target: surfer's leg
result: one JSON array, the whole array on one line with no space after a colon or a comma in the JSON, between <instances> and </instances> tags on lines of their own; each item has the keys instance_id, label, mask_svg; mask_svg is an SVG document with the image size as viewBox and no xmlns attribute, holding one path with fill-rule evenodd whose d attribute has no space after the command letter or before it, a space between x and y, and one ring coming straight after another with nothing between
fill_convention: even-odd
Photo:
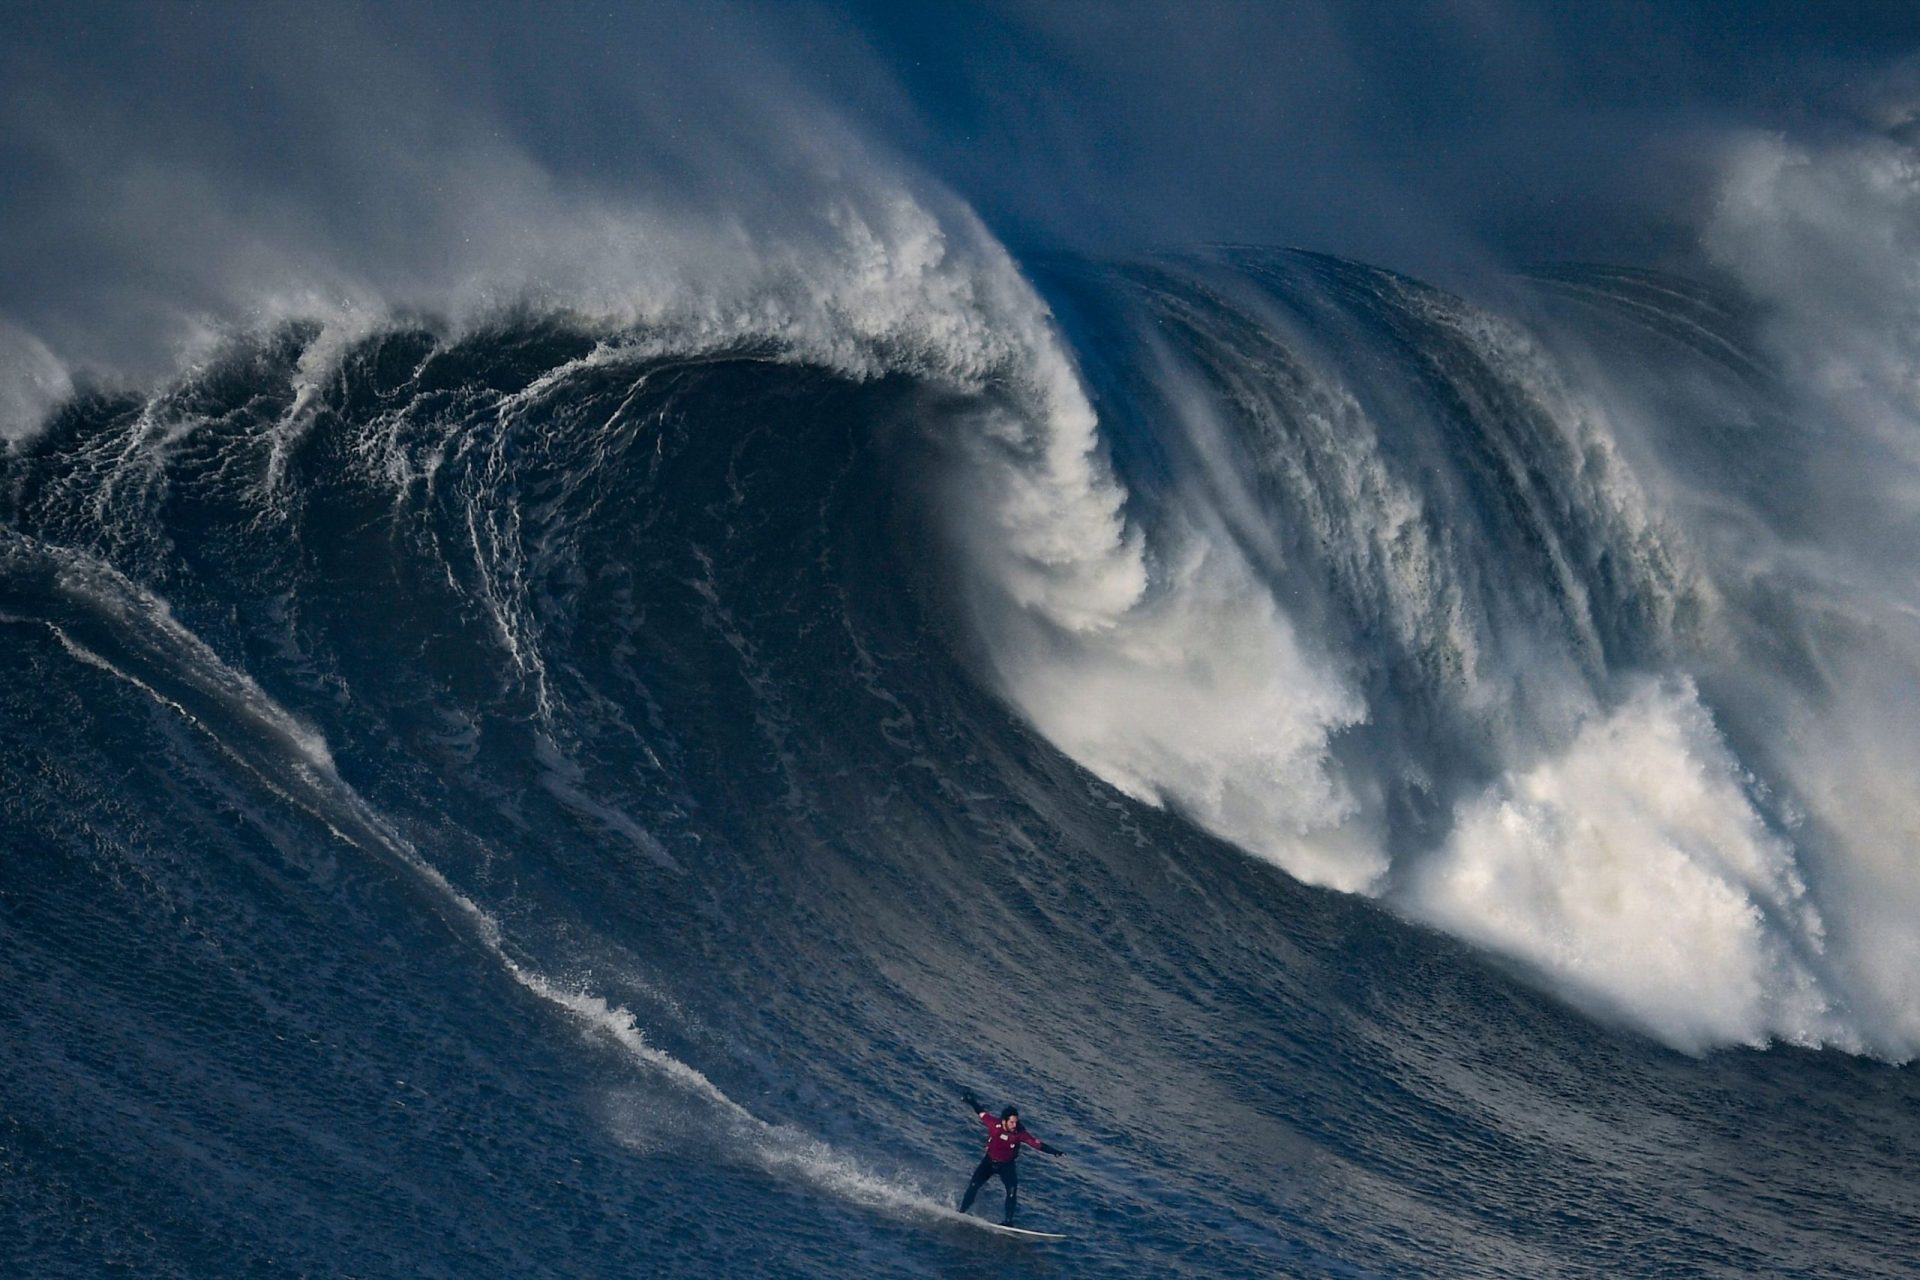
<instances>
[{"instance_id":1,"label":"surfer's leg","mask_svg":"<svg viewBox=\"0 0 1920 1280\"><path fill-rule=\"evenodd\" d=\"M1017 1162L1010 1160L998 1168L1006 1190L1005 1210L1002 1225L1012 1225L1016 1208L1017 1192Z\"/></svg>"},{"instance_id":2,"label":"surfer's leg","mask_svg":"<svg viewBox=\"0 0 1920 1280\"><path fill-rule=\"evenodd\" d=\"M960 1205L960 1213L967 1213L980 1189L995 1170L992 1160L984 1158L973 1173Z\"/></svg>"}]
</instances>

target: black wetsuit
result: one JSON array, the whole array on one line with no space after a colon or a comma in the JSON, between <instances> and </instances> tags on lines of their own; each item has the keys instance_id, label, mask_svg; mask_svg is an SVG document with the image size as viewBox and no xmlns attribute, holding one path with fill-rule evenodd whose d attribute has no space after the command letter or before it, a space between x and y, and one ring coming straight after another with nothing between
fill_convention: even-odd
<instances>
[{"instance_id":1,"label":"black wetsuit","mask_svg":"<svg viewBox=\"0 0 1920 1280\"><path fill-rule=\"evenodd\" d=\"M960 1212L965 1213L969 1211L979 1191L991 1178L998 1176L1004 1184L1006 1195L1003 1223L1010 1225L1016 1208L1018 1185L1017 1160L996 1161L986 1155L974 1171L960 1205Z\"/></svg>"}]
</instances>

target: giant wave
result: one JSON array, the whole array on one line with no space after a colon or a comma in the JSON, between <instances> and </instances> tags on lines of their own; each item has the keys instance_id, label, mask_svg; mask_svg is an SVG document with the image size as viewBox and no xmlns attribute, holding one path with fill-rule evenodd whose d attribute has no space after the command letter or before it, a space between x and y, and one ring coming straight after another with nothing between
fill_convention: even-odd
<instances>
[{"instance_id":1,"label":"giant wave","mask_svg":"<svg viewBox=\"0 0 1920 1280\"><path fill-rule=\"evenodd\" d=\"M1472 1101L1484 1087L1574 1097L1586 1055L1662 1081L1673 1064L1610 1026L1686 1051L1780 1042L1906 1060L1920 1037L1910 859L1915 600L1892 566L1907 537L1897 378L1863 411L1847 368L1889 368L1884 347L1840 344L1807 373L1822 317L1771 277L1737 278L1779 198L1733 185L1716 231L1728 282L1595 268L1545 268L1481 304L1377 268L1315 254L1231 247L1114 262L1046 258L1021 269L967 215L894 199L837 213L831 261L760 259L730 294L671 281L644 307L491 306L449 318L320 313L229 338L158 391L42 381L59 407L9 441L0 618L13 641L6 699L14 892L63 910L14 906L16 983L45 1005L32 1042L57 1055L79 1025L199 1019L222 1045L335 1034L319 1010L357 1002L448 1083L447 1029L504 1046L526 1025L449 1014L471 954L666 1088L667 1102L615 1073L595 1104L612 1149L653 1166L719 1135L720 1177L801 1177L869 1211L941 1222L923 1163L848 1156L860 1133L807 1080L865 1092L911 1148L936 1145L924 1102L984 1051L1065 1106L1101 1078L1178 1080L1194 1097L1172 1108L1227 1153L1253 1139L1477 1271L1535 1273L1557 1256L1534 1214L1589 1194L1564 1184L1481 1188L1472 1222L1405 1205L1446 1182L1444 1151L1402 1158L1405 1134L1476 1120L1490 1144L1531 1141ZM1408 1239L1354 1244L1332 1215L1245 1185L1244 1164L1204 1157L1175 1202L1258 1257L1404 1265ZM1367 1045L1440 1091L1376 1134L1333 1118L1395 1077L1341 1068ZM1421 1044L1528 1043L1549 1085L1456 1081ZM801 1207L762 1239L722 1245L676 1204L660 1228L737 1267L796 1232L827 1266ZM1105 1213L1140 1200L1171 1152L1092 1160L1088 1196ZM160 1032L175 1089L205 1072L257 1100L267 1083ZM1071 1113L1080 1138L1117 1149L1143 1097L1111 1096ZM157 1121L209 1168L239 1139L223 1120ZM1105 1262L1188 1267L1191 1240L1177 1230ZM228 1255L177 1235L116 1246L151 1262ZM1644 1153L1614 1151L1600 1124L1578 1159L1628 1182ZM254 1233L300 1190L236 1187ZM1738 176L1764 188L1799 171L1758 144ZM98 1069L99 1114L135 1111L141 1091ZM1280 1120L1273 1073L1302 1071L1306 1118ZM391 1047L337 1048L348 1077L380 1075ZM178 1221L181 1186L161 1176L141 1220ZM344 1135L307 1158L362 1187ZM432 1221L444 1171L420 1165L413 1212ZM1535 987L1601 1020L1595 1029L1525 994ZM470 1255L539 1269L491 1236ZM1715 1182L1703 1176L1693 1229L1709 1233ZM1457 992L1452 1014L1432 1018L1424 983ZM1821 234L1816 186L1793 237ZM545 1173L587 1196L598 1175ZM337 1086L300 1085L316 1113Z\"/></svg>"}]
</instances>

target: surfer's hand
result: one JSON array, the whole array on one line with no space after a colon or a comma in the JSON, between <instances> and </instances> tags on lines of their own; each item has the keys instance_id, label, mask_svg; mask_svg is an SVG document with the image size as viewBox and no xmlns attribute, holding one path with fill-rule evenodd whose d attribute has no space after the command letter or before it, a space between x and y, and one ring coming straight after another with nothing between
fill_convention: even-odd
<instances>
[{"instance_id":1,"label":"surfer's hand","mask_svg":"<svg viewBox=\"0 0 1920 1280\"><path fill-rule=\"evenodd\" d=\"M977 1113L983 1109L977 1097L970 1092L963 1092L961 1096L964 1103Z\"/></svg>"},{"instance_id":2,"label":"surfer's hand","mask_svg":"<svg viewBox=\"0 0 1920 1280\"><path fill-rule=\"evenodd\" d=\"M1065 1154L1061 1149L1052 1146L1048 1144L1042 1143L1040 1149L1045 1154L1055 1157L1060 1157Z\"/></svg>"}]
</instances>

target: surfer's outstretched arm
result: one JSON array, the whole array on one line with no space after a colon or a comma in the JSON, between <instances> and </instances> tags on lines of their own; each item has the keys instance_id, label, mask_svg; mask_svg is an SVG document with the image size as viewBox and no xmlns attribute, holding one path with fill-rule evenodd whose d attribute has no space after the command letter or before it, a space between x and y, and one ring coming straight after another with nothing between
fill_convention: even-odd
<instances>
[{"instance_id":1,"label":"surfer's outstretched arm","mask_svg":"<svg viewBox=\"0 0 1920 1280\"><path fill-rule=\"evenodd\" d=\"M1045 1154L1053 1156L1059 1156L1065 1153L1058 1148L1050 1146L1022 1128L1014 1137L1015 1142L1023 1143Z\"/></svg>"}]
</instances>

